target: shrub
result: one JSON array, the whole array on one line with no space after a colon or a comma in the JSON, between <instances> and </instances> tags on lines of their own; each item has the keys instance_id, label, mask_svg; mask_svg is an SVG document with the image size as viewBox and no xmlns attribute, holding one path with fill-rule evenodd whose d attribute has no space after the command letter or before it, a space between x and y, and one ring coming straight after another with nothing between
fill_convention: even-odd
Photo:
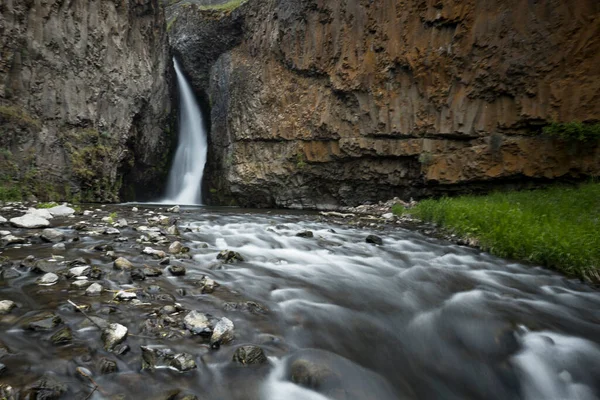
<instances>
[{"instance_id":1,"label":"shrub","mask_svg":"<svg viewBox=\"0 0 600 400\"><path fill-rule=\"evenodd\" d=\"M580 122L557 123L555 122L543 128L543 133L552 136L567 140L587 141L600 140L600 123L589 124Z\"/></svg>"}]
</instances>

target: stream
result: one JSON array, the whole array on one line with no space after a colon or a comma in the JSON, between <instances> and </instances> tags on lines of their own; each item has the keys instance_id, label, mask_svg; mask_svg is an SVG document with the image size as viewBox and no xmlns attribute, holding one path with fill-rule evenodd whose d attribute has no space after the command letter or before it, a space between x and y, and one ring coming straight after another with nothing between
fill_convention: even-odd
<instances>
[{"instance_id":1,"label":"stream","mask_svg":"<svg viewBox=\"0 0 600 400\"><path fill-rule=\"evenodd\" d=\"M0 300L13 300L17 307L0 318L0 392L9 385L24 398L48 398L58 384L64 399L420 399L504 399L552 400L600 398L600 294L596 289L542 268L526 266L385 223L367 229L334 223L315 213L217 208L188 208L168 213L164 206L108 206L86 205L88 216L54 218L51 224L65 235L64 251L39 239L40 229L17 229L4 224L0 228L27 239L27 243L7 246L1 252ZM192 334L182 320L193 310L210 315L215 321L225 317L234 323L233 341L214 347L206 336ZM197 367L183 373L166 363L143 368L141 345L189 355ZM110 351L104 348L100 330L108 323L118 323L128 328L128 336L120 346ZM260 346L267 358L261 363L234 362L237 348L247 345ZM82 287L75 287L67 272L73 265L90 265L94 272ZM190 250L167 258L141 253L147 247L164 252L175 239ZM60 277L57 283L48 287L35 283L49 269ZM124 257L134 265L130 272L114 269L116 257ZM86 296L86 288L94 281L105 289L99 296ZM217 259L220 250L236 251L244 261L234 258ZM122 288L136 295L135 301L115 298ZM106 228L123 218L128 224L107 235ZM71 339L56 340L55 332L68 327ZM365 242L371 233L381 237L383 245ZM168 272L171 266L185 267L185 276ZM4 217L21 215L18 208L1 211ZM53 312L52 324L31 323L46 318ZM205 278L213 279L218 285L212 289ZM67 301L84 307L85 315ZM181 235L168 230L174 223Z\"/></svg>"}]
</instances>

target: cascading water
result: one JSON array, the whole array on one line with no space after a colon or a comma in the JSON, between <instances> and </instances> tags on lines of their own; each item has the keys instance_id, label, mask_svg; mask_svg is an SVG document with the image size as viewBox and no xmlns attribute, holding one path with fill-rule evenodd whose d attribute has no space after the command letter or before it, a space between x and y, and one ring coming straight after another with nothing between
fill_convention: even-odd
<instances>
[{"instance_id":1,"label":"cascading water","mask_svg":"<svg viewBox=\"0 0 600 400\"><path fill-rule=\"evenodd\" d=\"M180 101L179 136L178 146L168 180L167 195L163 203L192 205L201 204L201 186L207 151L207 142L206 133L200 108L195 98L191 87L185 78L177 61L173 59L179 91Z\"/></svg>"}]
</instances>

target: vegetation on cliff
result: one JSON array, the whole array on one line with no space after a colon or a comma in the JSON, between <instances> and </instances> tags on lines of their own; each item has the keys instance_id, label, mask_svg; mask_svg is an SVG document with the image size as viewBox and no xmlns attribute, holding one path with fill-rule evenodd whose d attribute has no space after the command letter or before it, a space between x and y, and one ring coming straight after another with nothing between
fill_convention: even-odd
<instances>
[{"instance_id":1,"label":"vegetation on cliff","mask_svg":"<svg viewBox=\"0 0 600 400\"><path fill-rule=\"evenodd\" d=\"M598 232L600 228L600 183L592 182L575 187L567 187L559 186L541 190L501 193L494 193L484 196L464 196L453 198L430 199L422 201L413 209L407 210L397 206L394 210L397 214L408 213L425 221L433 222L461 236L477 239L483 249L501 257L514 258L546 266L560 271L568 275L594 281L600 282L600 236Z\"/></svg>"},{"instance_id":2,"label":"vegetation on cliff","mask_svg":"<svg viewBox=\"0 0 600 400\"><path fill-rule=\"evenodd\" d=\"M567 140L589 141L596 140L600 140L600 123L590 124L574 121L575 122L561 123L553 123L543 128L545 134Z\"/></svg>"}]
</instances>

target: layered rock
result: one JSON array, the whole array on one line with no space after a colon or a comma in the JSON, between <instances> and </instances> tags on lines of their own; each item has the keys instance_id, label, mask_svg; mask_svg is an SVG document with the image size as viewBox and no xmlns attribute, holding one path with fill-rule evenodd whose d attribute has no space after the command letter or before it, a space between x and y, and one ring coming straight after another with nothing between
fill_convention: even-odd
<instances>
[{"instance_id":1,"label":"layered rock","mask_svg":"<svg viewBox=\"0 0 600 400\"><path fill-rule=\"evenodd\" d=\"M93 201L115 201L143 195L138 189L144 188L149 195L161 188L160 182L167 171L171 146L171 70L164 12L158 0L95 1L73 0L26 1L10 0L0 5L1 58L0 63L0 165L2 169L1 186L14 185L24 195L33 194L42 199L61 199Z\"/></svg>"},{"instance_id":2,"label":"layered rock","mask_svg":"<svg viewBox=\"0 0 600 400\"><path fill-rule=\"evenodd\" d=\"M510 183L582 178L600 173L600 149L597 142L572 143L544 136L540 129L549 122L600 121L600 3L594 0L560 1L408 0L346 0L335 2L320 0L250 0L229 13L192 5L176 9L171 41L200 96L209 97L211 118L210 147L205 179L211 203L236 203L241 205L328 208L390 198L417 196L453 190L483 188ZM224 51L217 60L209 48ZM211 65L210 82L206 84L207 63Z\"/></svg>"}]
</instances>

